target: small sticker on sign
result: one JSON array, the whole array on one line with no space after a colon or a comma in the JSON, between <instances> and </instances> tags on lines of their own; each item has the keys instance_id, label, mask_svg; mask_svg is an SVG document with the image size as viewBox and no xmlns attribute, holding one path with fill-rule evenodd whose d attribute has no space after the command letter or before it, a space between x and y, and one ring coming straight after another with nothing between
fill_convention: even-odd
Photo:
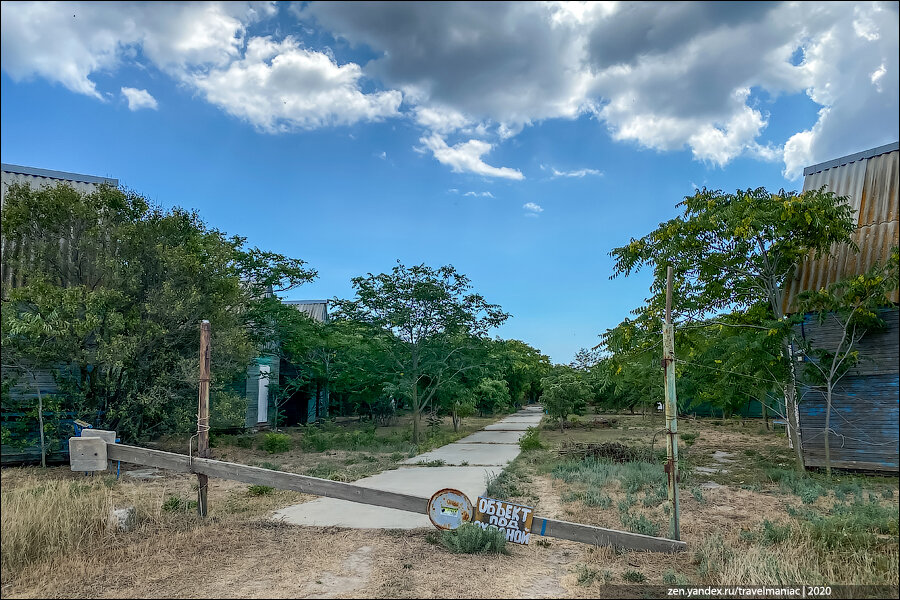
<instances>
[{"instance_id":1,"label":"small sticker on sign","mask_svg":"<svg viewBox=\"0 0 900 600\"><path fill-rule=\"evenodd\" d=\"M506 537L507 541L520 544L527 545L530 540L530 531L533 520L534 508L509 502L483 497L479 497L477 502L474 521L483 528L494 526L502 530Z\"/></svg>"}]
</instances>

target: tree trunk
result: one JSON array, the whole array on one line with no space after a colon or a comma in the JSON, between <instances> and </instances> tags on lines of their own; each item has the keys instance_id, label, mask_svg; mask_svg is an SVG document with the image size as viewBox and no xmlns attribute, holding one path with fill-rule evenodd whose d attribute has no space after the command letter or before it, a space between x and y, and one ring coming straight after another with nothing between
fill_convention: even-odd
<instances>
[{"instance_id":1,"label":"tree trunk","mask_svg":"<svg viewBox=\"0 0 900 600\"><path fill-rule=\"evenodd\" d=\"M795 454L795 469L801 475L805 474L805 466L799 431L798 410L796 396L796 366L790 348L790 340L785 339L782 349L784 358L788 361L789 367L789 378L784 387L785 407L787 415L788 427L788 432Z\"/></svg>"},{"instance_id":2,"label":"tree trunk","mask_svg":"<svg viewBox=\"0 0 900 600\"><path fill-rule=\"evenodd\" d=\"M42 395L37 380L36 374L32 371L31 373L38 399L38 412L39 430L41 454L41 466L46 469L46 449L44 427Z\"/></svg>"},{"instance_id":3,"label":"tree trunk","mask_svg":"<svg viewBox=\"0 0 900 600\"><path fill-rule=\"evenodd\" d=\"M770 430L770 426L768 413L767 408L765 401L759 399L761 406L761 410L765 425L767 431Z\"/></svg>"},{"instance_id":4,"label":"tree trunk","mask_svg":"<svg viewBox=\"0 0 900 600\"><path fill-rule=\"evenodd\" d=\"M830 437L829 439L830 429L830 420L832 405L832 382L829 378L826 382L827 387L826 392L826 411L825 418L824 441L824 446L826 473L829 478L831 477Z\"/></svg>"},{"instance_id":5,"label":"tree trunk","mask_svg":"<svg viewBox=\"0 0 900 600\"><path fill-rule=\"evenodd\" d=\"M458 432L460 421L458 415L455 411L451 414L454 431L454 432Z\"/></svg>"},{"instance_id":6,"label":"tree trunk","mask_svg":"<svg viewBox=\"0 0 900 600\"><path fill-rule=\"evenodd\" d=\"M420 408L418 400L417 386L414 382L411 396L412 400L413 418L413 443L417 445L420 441Z\"/></svg>"}]
</instances>

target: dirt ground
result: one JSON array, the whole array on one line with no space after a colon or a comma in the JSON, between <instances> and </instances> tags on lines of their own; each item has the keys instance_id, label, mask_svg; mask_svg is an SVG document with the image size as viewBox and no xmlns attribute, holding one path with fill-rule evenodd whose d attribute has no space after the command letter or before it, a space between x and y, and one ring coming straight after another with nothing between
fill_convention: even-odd
<instances>
[{"instance_id":1,"label":"dirt ground","mask_svg":"<svg viewBox=\"0 0 900 600\"><path fill-rule=\"evenodd\" d=\"M192 498L196 478L172 473L147 481L128 479L110 485L118 504L135 504L156 515L134 531L115 535L99 547L36 563L2 584L3 598L74 597L101 598L261 598L268 597L351 598L462 598L629 597L624 574L639 571L650 585L665 585L664 573L697 573L695 549L713 534L733 539L801 503L796 496L778 493L758 479L761 466L789 465L790 456L781 434L765 431L757 421L744 426L685 420L681 431L697 436L684 448L688 473L682 496L682 538L688 543L688 552L669 554L617 551L549 538L534 537L529 546L510 545L509 555L452 555L436 542L434 530L351 530L283 525L266 519L272 510L314 498L282 490L256 497L243 484L210 480L210 518L202 525L189 510L173 517L158 508L170 497ZM611 506L602 509L563 499L570 486L526 462L522 468L529 494L537 498L537 515L621 529L614 504L624 495L613 489ZM565 440L617 441L648 445L660 424L655 417L620 416L616 428L542 431L542 440L551 447ZM37 469L4 469L2 487L24 485ZM81 478L62 467L40 474L43 478ZM662 505L639 507L649 516L661 519ZM893 503L900 495L896 478L886 478L883 485L894 488ZM704 466L712 472L696 474L694 466ZM686 489L702 489L702 499ZM831 501L824 496L816 500L820 505Z\"/></svg>"}]
</instances>

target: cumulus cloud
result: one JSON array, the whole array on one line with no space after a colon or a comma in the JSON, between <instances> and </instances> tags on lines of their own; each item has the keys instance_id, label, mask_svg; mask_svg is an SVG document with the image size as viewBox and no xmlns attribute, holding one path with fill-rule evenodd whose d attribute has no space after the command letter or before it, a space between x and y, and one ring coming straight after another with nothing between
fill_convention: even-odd
<instances>
[{"instance_id":1,"label":"cumulus cloud","mask_svg":"<svg viewBox=\"0 0 900 600\"><path fill-rule=\"evenodd\" d=\"M274 9L270 3L109 3L80 2L68 3L24 2L6 3L2 3L2 69L16 81L37 76L59 83L75 92L103 99L91 77L96 73L113 70L126 60L133 60L137 49L152 63L173 75L180 69L201 65L221 65L238 55L245 32L245 24L271 14Z\"/></svg>"},{"instance_id":2,"label":"cumulus cloud","mask_svg":"<svg viewBox=\"0 0 900 600\"><path fill-rule=\"evenodd\" d=\"M523 205L523 208L533 214L543 212L544 209L538 204L533 202L528 202Z\"/></svg>"},{"instance_id":3,"label":"cumulus cloud","mask_svg":"<svg viewBox=\"0 0 900 600\"><path fill-rule=\"evenodd\" d=\"M98 88L96 76L135 62L160 70L225 111L269 133L370 121L405 115L422 130L424 149L455 171L512 179L524 177L517 168L489 166L481 157L536 122L592 115L615 140L659 151L689 150L697 160L722 166L740 156L783 161L785 176L796 177L804 165L898 139L898 8L895 2L847 3L331 3L297 4L274 20L277 9L270 2L198 3L22 3L2 3L2 69L15 81L39 76L103 101L109 94ZM767 140L772 99L803 93L820 108L814 125ZM295 32L313 25L376 57L365 64L338 61L328 48L305 45Z\"/></svg>"},{"instance_id":4,"label":"cumulus cloud","mask_svg":"<svg viewBox=\"0 0 900 600\"><path fill-rule=\"evenodd\" d=\"M376 120L397 115L403 95L395 89L368 93L360 92L361 67L353 63L338 65L329 53L304 49L289 35L278 41L266 36L248 37L247 26L276 13L273 2L212 3L3 3L2 8L2 68L15 80L38 76L61 83L72 91L103 99L91 76L99 72L113 70L124 62L137 60L138 52L151 65L199 91L212 104L268 133ZM150 107L145 99L123 89L131 108Z\"/></svg>"},{"instance_id":5,"label":"cumulus cloud","mask_svg":"<svg viewBox=\"0 0 900 600\"><path fill-rule=\"evenodd\" d=\"M796 176L796 164L822 159L897 139L898 95L879 92L897 89L897 8L895 3L596 3L424 3L408 6L397 3L313 3L298 11L302 18L319 23L335 35L381 54L366 67L374 76L414 98L418 123L440 134L476 127L502 141L534 122L555 118L573 118L590 112L603 122L614 139L661 151L691 150L695 159L722 166L742 155L768 161L783 160L787 176ZM751 92L759 90L770 98L805 93L823 109L816 124L808 131L795 132L800 137L761 142L771 116ZM794 58L798 52L805 57L799 65Z\"/></svg>"},{"instance_id":6,"label":"cumulus cloud","mask_svg":"<svg viewBox=\"0 0 900 600\"><path fill-rule=\"evenodd\" d=\"M491 192L487 191L479 192L472 191L468 191L463 194L464 196L471 197L475 197L494 198L494 196Z\"/></svg>"},{"instance_id":7,"label":"cumulus cloud","mask_svg":"<svg viewBox=\"0 0 900 600\"><path fill-rule=\"evenodd\" d=\"M145 89L139 89L128 87L121 87L121 93L126 98L130 111L136 111L142 109L151 109L156 110L158 106L157 100Z\"/></svg>"},{"instance_id":8,"label":"cumulus cloud","mask_svg":"<svg viewBox=\"0 0 900 600\"><path fill-rule=\"evenodd\" d=\"M494 167L484 162L481 157L492 149L491 144L481 140L474 139L451 146L437 133L421 138L420 142L429 150L440 163L450 166L452 171L460 173L469 172L489 177L495 177L516 180L525 179L520 171L506 167Z\"/></svg>"},{"instance_id":9,"label":"cumulus cloud","mask_svg":"<svg viewBox=\"0 0 900 600\"><path fill-rule=\"evenodd\" d=\"M308 129L331 125L347 125L363 120L371 121L397 115L402 98L400 92L393 90L365 94L360 91L361 68L355 63L338 65L325 53L305 50L290 36L278 43L269 37L256 37L249 40L244 56L223 68L216 68L192 77L191 81L211 103L267 132L288 131L295 129Z\"/></svg>"}]
</instances>

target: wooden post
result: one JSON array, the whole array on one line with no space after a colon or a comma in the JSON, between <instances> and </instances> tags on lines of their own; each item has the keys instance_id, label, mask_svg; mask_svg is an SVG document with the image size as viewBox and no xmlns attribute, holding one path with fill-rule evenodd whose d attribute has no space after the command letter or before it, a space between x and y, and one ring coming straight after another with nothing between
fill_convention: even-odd
<instances>
[{"instance_id":1,"label":"wooden post","mask_svg":"<svg viewBox=\"0 0 900 600\"><path fill-rule=\"evenodd\" d=\"M671 315L671 303L673 268L669 266L667 272L667 281L665 323L663 329L663 364L665 371L665 407L667 450L667 462L665 466L668 483L668 498L670 510L670 537L675 540L680 540L680 514L678 480L678 445L677 422L677 405L675 377L674 330Z\"/></svg>"},{"instance_id":2,"label":"wooden post","mask_svg":"<svg viewBox=\"0 0 900 600\"><path fill-rule=\"evenodd\" d=\"M209 320L202 320L200 331L200 368L197 430L198 440L198 458L209 458L209 394L210 372L210 324ZM208 476L204 474L198 474L198 514L202 517L207 517L207 504Z\"/></svg>"}]
</instances>

